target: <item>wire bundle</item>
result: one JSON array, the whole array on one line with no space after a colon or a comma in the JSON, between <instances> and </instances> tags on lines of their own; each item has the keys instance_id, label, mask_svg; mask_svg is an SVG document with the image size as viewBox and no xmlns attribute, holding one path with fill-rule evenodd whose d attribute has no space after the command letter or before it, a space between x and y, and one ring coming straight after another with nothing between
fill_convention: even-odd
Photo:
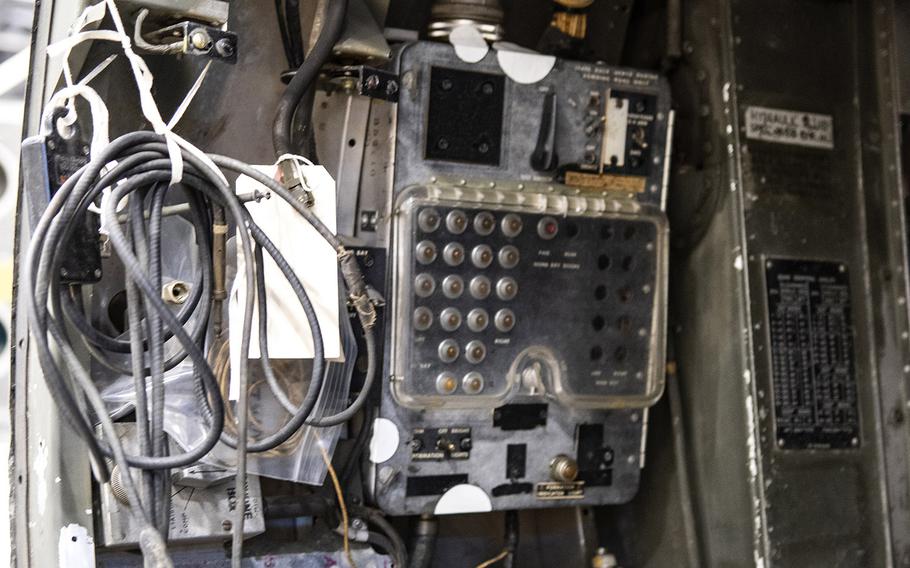
<instances>
[{"instance_id":1,"label":"wire bundle","mask_svg":"<svg viewBox=\"0 0 910 568\"><path fill-rule=\"evenodd\" d=\"M212 154L211 164L183 150L183 183L170 186L172 164L164 137L151 132L134 132L119 137L68 180L53 197L33 233L28 255L25 288L35 347L48 386L67 424L86 442L96 477L103 483L111 479L107 459L113 459L139 527L141 548L154 565L169 565L164 545L168 524L168 471L198 462L221 441L237 450L237 502L245 503L246 452L265 452L282 445L305 424L320 427L336 425L351 419L365 403L376 373L376 347L372 329L375 313L356 262L339 241L312 212L279 183L240 161ZM318 419L311 415L322 388L325 365L322 337L315 311L303 285L273 243L255 223L218 170L211 165L251 177L285 200L338 251L343 280L362 326L368 364L364 386L354 402L341 413ZM248 358L255 300L264 308L263 254L269 254L288 281L307 317L314 341L313 373L302 401L284 426L258 440L247 440ZM236 437L225 432L225 404L204 350L212 307L212 227L214 211L222 210L237 229L238 246L247 260L243 275L247 291L241 335ZM82 311L79 288L62 284L59 277L63 246L90 209L100 207L105 218L117 220L108 226L110 242L124 269L129 340L112 337L93 325ZM165 201L182 193L195 229L200 273L187 301L175 312L161 299L161 221ZM206 423L206 434L196 446L169 455L163 428L164 371L187 359L192 364L199 404ZM128 455L83 360L77 354L72 334L87 346L90 358L133 377L139 453ZM265 329L267 314L263 308L259 313L261 362L266 373L271 373ZM239 563L239 544L242 540L244 507L240 505L234 524L234 563ZM130 368L121 370L115 354L129 354ZM143 470L141 487L137 487L129 469ZM115 205L126 199L128 204L121 219ZM165 358L165 343L179 346ZM100 421L103 436L96 436L94 425ZM111 195L97 203L107 187Z\"/></svg>"}]
</instances>

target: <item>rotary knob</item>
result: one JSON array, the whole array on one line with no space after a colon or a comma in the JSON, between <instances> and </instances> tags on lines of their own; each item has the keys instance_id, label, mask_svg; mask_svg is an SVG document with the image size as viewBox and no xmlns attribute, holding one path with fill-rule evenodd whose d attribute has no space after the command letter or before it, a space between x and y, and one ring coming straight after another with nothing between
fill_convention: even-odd
<instances>
[{"instance_id":1,"label":"rotary knob","mask_svg":"<svg viewBox=\"0 0 910 568\"><path fill-rule=\"evenodd\" d=\"M562 482L573 482L576 478L578 474L578 467L575 460L563 454L561 454L554 457L550 463L550 472L551 476L555 481Z\"/></svg>"}]
</instances>

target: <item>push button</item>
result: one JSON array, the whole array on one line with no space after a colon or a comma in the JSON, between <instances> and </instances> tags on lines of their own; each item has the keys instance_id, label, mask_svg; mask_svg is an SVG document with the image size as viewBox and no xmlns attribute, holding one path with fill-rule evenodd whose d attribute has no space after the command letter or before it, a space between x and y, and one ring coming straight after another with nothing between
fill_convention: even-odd
<instances>
[{"instance_id":1,"label":"push button","mask_svg":"<svg viewBox=\"0 0 910 568\"><path fill-rule=\"evenodd\" d=\"M518 285L514 278L508 277L504 277L499 280L496 285L496 293L500 300L507 301L511 300L516 297L518 290Z\"/></svg>"},{"instance_id":2,"label":"push button","mask_svg":"<svg viewBox=\"0 0 910 568\"><path fill-rule=\"evenodd\" d=\"M506 269L511 269L518 265L520 257L518 249L512 245L505 245L498 253L499 265Z\"/></svg>"},{"instance_id":3,"label":"push button","mask_svg":"<svg viewBox=\"0 0 910 568\"><path fill-rule=\"evenodd\" d=\"M522 218L517 215L518 214L510 213L503 217L501 224L501 230L506 237L516 237L521 233L523 226Z\"/></svg>"},{"instance_id":4,"label":"push button","mask_svg":"<svg viewBox=\"0 0 910 568\"><path fill-rule=\"evenodd\" d=\"M459 243L448 243L443 250L443 260L450 266L459 266L464 261L465 253L463 245Z\"/></svg>"},{"instance_id":5,"label":"push button","mask_svg":"<svg viewBox=\"0 0 910 568\"><path fill-rule=\"evenodd\" d=\"M446 227L449 232L456 235L459 235L463 233L467 227L467 216L462 210L453 210L446 216Z\"/></svg>"},{"instance_id":6,"label":"push button","mask_svg":"<svg viewBox=\"0 0 910 568\"><path fill-rule=\"evenodd\" d=\"M488 212L480 212L475 216L473 224L474 226L474 230L478 235L487 236L491 234L495 228L495 219L492 213Z\"/></svg>"},{"instance_id":7,"label":"push button","mask_svg":"<svg viewBox=\"0 0 910 568\"><path fill-rule=\"evenodd\" d=\"M556 237L559 229L558 221L554 218L549 216L545 216L538 221L537 230L539 237L545 240L550 240Z\"/></svg>"},{"instance_id":8,"label":"push button","mask_svg":"<svg viewBox=\"0 0 910 568\"><path fill-rule=\"evenodd\" d=\"M471 281L469 287L471 296L475 299L480 300L484 300L490 295L491 289L491 281L485 276L476 276Z\"/></svg>"},{"instance_id":9,"label":"push button","mask_svg":"<svg viewBox=\"0 0 910 568\"><path fill-rule=\"evenodd\" d=\"M471 254L472 263L476 267L482 269L489 267L493 259L493 252L490 246L483 244L474 247Z\"/></svg>"},{"instance_id":10,"label":"push button","mask_svg":"<svg viewBox=\"0 0 910 568\"><path fill-rule=\"evenodd\" d=\"M455 308L450 307L443 310L440 316L440 324L443 329L450 332L457 330L460 326L462 321L461 313Z\"/></svg>"},{"instance_id":11,"label":"push button","mask_svg":"<svg viewBox=\"0 0 910 568\"><path fill-rule=\"evenodd\" d=\"M453 339L446 339L439 344L438 349L438 355L440 360L444 363L450 363L455 361L459 355L459 346Z\"/></svg>"},{"instance_id":12,"label":"push button","mask_svg":"<svg viewBox=\"0 0 910 568\"><path fill-rule=\"evenodd\" d=\"M436 285L433 277L426 273L421 273L416 276L415 281L415 292L418 297L425 298L431 296L435 290Z\"/></svg>"},{"instance_id":13,"label":"push button","mask_svg":"<svg viewBox=\"0 0 910 568\"><path fill-rule=\"evenodd\" d=\"M431 310L425 307L419 307L414 311L413 318L413 326L418 331L426 331L431 327L433 320L433 315Z\"/></svg>"},{"instance_id":14,"label":"push button","mask_svg":"<svg viewBox=\"0 0 910 568\"><path fill-rule=\"evenodd\" d=\"M450 275L445 277L442 283L443 294L450 299L456 299L462 295L464 288L464 283L461 277L456 275Z\"/></svg>"},{"instance_id":15,"label":"push button","mask_svg":"<svg viewBox=\"0 0 910 568\"><path fill-rule=\"evenodd\" d=\"M437 247L432 241L424 240L417 244L416 251L417 261L421 264L426 265L431 264L437 257Z\"/></svg>"},{"instance_id":16,"label":"push button","mask_svg":"<svg viewBox=\"0 0 910 568\"><path fill-rule=\"evenodd\" d=\"M441 218L437 210L432 208L428 208L421 211L418 216L418 225L423 232L430 233L435 232L439 227L441 222Z\"/></svg>"}]
</instances>

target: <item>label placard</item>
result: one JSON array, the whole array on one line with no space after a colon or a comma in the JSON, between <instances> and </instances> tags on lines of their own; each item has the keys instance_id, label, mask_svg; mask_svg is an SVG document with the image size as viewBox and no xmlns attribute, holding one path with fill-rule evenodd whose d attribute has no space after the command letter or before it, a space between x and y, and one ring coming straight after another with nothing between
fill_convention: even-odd
<instances>
[{"instance_id":1,"label":"label placard","mask_svg":"<svg viewBox=\"0 0 910 568\"><path fill-rule=\"evenodd\" d=\"M777 446L782 449L844 449L858 446L860 442L858 401L848 272L845 265L839 263L786 259L766 259L766 272L770 346L773 384L775 433Z\"/></svg>"},{"instance_id":2,"label":"label placard","mask_svg":"<svg viewBox=\"0 0 910 568\"><path fill-rule=\"evenodd\" d=\"M750 139L776 143L788 144L829 150L834 148L834 132L833 119L831 115L776 109L757 106L747 106L745 112L745 119L746 137Z\"/></svg>"},{"instance_id":3,"label":"label placard","mask_svg":"<svg viewBox=\"0 0 910 568\"><path fill-rule=\"evenodd\" d=\"M566 172L565 183L571 186L576 186L582 189L591 189L599 191L615 191L633 193L639 193L644 192L647 178L643 176L635 176L611 174L601 174L571 171Z\"/></svg>"},{"instance_id":4,"label":"label placard","mask_svg":"<svg viewBox=\"0 0 910 568\"><path fill-rule=\"evenodd\" d=\"M540 482L535 485L535 495L537 499L544 500L575 499L580 499L584 497L584 481L576 481L572 482Z\"/></svg>"}]
</instances>

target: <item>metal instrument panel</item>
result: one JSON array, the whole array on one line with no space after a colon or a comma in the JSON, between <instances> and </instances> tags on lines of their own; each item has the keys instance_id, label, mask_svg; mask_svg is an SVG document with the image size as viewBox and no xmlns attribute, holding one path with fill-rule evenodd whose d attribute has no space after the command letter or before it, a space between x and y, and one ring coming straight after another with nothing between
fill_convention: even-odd
<instances>
[{"instance_id":1,"label":"metal instrument panel","mask_svg":"<svg viewBox=\"0 0 910 568\"><path fill-rule=\"evenodd\" d=\"M667 227L663 210L664 170L670 113L668 88L656 74L558 60L547 78L532 85L519 84L503 73L493 52L476 65L462 62L448 44L418 43L402 47L397 61L401 88L396 119L395 168L389 206L390 273L386 365L380 416L392 422L400 440L389 458L376 464L372 493L382 508L393 515L435 511L440 498L456 485L470 484L483 491L493 510L627 502L636 494L644 454L643 435L648 409L663 391Z\"/></svg>"}]
</instances>

